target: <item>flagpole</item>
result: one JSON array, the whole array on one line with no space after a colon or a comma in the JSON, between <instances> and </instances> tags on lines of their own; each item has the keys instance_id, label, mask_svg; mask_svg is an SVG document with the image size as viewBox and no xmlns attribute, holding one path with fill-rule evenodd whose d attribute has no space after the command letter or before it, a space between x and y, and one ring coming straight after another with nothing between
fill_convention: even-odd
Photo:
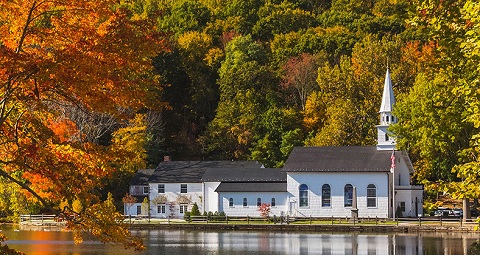
<instances>
[{"instance_id":1,"label":"flagpole","mask_svg":"<svg viewBox=\"0 0 480 255\"><path fill-rule=\"evenodd\" d=\"M392 174L392 215L395 221L396 217L396 212L395 195L395 177L394 173L395 167L395 154L394 156L395 150L392 150L391 161L391 166L390 171Z\"/></svg>"}]
</instances>

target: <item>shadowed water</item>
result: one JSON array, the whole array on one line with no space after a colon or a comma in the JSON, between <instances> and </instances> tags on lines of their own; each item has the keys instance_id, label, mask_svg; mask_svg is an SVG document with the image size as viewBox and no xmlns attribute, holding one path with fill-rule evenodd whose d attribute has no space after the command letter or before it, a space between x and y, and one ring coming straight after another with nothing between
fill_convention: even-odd
<instances>
[{"instance_id":1,"label":"shadowed water","mask_svg":"<svg viewBox=\"0 0 480 255\"><path fill-rule=\"evenodd\" d=\"M409 255L472 254L468 251L474 241L479 238L479 234L453 233L388 234L340 233L327 233L273 232L207 231L157 230L134 231L134 234L141 236L145 241L148 250L139 253L131 250L124 250L122 245L103 244L87 238L83 244L75 245L73 241L73 234L69 232L58 231L40 228L35 230L24 230L16 231L9 226L3 226L2 231L10 239L6 242L11 247L32 255L126 255L135 254L144 255L163 254L167 255L186 254L222 254L226 255L249 254L281 255L285 254L325 254L338 255L342 254L391 255Z\"/></svg>"}]
</instances>

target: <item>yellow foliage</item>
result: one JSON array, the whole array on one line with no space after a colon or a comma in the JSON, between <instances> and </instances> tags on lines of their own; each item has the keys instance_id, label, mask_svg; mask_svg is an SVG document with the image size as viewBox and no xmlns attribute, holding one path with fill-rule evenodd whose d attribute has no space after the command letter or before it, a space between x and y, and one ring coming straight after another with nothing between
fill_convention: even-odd
<instances>
[{"instance_id":1,"label":"yellow foliage","mask_svg":"<svg viewBox=\"0 0 480 255\"><path fill-rule=\"evenodd\" d=\"M137 170L145 167L145 162L146 154L145 145L147 141L145 116L142 114L137 114L128 126L119 129L113 133L111 149L112 153L120 160L119 165L121 170L133 172Z\"/></svg>"},{"instance_id":2,"label":"yellow foliage","mask_svg":"<svg viewBox=\"0 0 480 255\"><path fill-rule=\"evenodd\" d=\"M213 48L209 50L205 56L204 60L206 61L207 65L211 67L215 67L220 64L221 60L224 56L224 51L218 48Z\"/></svg>"}]
</instances>

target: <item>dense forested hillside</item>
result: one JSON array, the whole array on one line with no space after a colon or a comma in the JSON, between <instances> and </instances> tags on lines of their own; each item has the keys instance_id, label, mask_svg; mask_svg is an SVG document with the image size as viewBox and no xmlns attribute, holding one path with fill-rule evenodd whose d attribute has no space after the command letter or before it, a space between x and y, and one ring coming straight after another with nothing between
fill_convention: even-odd
<instances>
[{"instance_id":1,"label":"dense forested hillside","mask_svg":"<svg viewBox=\"0 0 480 255\"><path fill-rule=\"evenodd\" d=\"M163 132L155 134L163 140L156 155L170 155L176 160L199 159L246 159L257 160L270 167L281 167L293 146L358 145L375 145L378 110L385 71L390 69L398 102L396 113L402 122L392 129L398 137L399 147L409 151L417 169L415 180L433 190L450 189L442 184L470 178L475 181L467 172L476 171L478 120L477 90L478 44L478 5L472 1L340 0L324 1L290 0L274 1L213 0L151 1L131 1L127 4L139 18L155 19L159 29L169 35L170 50L154 58L154 65L165 87L162 99L171 107L162 112ZM154 165L162 158L156 156L148 162ZM467 191L466 186L460 189L454 184L456 190ZM480 191L468 189L477 195Z\"/></svg>"},{"instance_id":2,"label":"dense forested hillside","mask_svg":"<svg viewBox=\"0 0 480 255\"><path fill-rule=\"evenodd\" d=\"M413 84L417 73L427 69L433 64L434 48L420 28L406 24L409 12L415 11L415 7L404 1L137 1L128 5L137 15L155 19L161 31L169 34L171 50L154 58L154 66L166 86L163 97L171 108L161 113L164 121L162 154L171 155L175 160L196 159L249 159L258 160L270 167L280 167L294 145L371 145L375 143L377 116L384 76L388 64L391 70L397 93L405 93Z\"/></svg>"}]
</instances>

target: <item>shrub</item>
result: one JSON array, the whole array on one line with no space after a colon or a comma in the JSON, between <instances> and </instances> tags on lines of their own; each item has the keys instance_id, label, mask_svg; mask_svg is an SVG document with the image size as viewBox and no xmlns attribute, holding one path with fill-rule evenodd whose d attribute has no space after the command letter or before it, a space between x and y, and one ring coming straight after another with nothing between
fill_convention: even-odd
<instances>
[{"instance_id":1,"label":"shrub","mask_svg":"<svg viewBox=\"0 0 480 255\"><path fill-rule=\"evenodd\" d=\"M258 211L260 212L260 216L264 218L268 218L271 210L271 206L270 204L262 203L261 206L258 207Z\"/></svg>"},{"instance_id":2,"label":"shrub","mask_svg":"<svg viewBox=\"0 0 480 255\"><path fill-rule=\"evenodd\" d=\"M188 211L184 213L184 220L189 221L190 221L191 212L188 212Z\"/></svg>"},{"instance_id":3,"label":"shrub","mask_svg":"<svg viewBox=\"0 0 480 255\"><path fill-rule=\"evenodd\" d=\"M190 213L191 216L199 216L201 215L198 207L197 203L193 203L195 204L193 205Z\"/></svg>"}]
</instances>

